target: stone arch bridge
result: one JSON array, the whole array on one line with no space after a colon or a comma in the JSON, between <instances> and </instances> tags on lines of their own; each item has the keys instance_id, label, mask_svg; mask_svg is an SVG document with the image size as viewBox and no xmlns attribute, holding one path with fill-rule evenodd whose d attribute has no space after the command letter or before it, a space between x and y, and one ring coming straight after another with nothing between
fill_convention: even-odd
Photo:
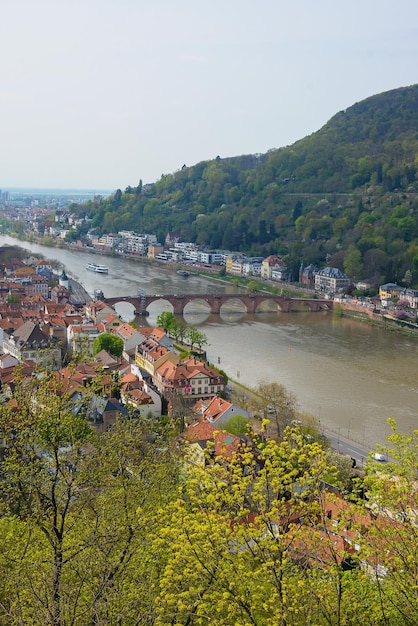
<instances>
[{"instance_id":1,"label":"stone arch bridge","mask_svg":"<svg viewBox=\"0 0 418 626\"><path fill-rule=\"evenodd\" d=\"M102 298L103 301L111 306L121 302L128 302L134 307L136 315L148 315L148 306L153 302L161 300L167 301L172 305L174 314L179 315L183 315L186 305L197 300L206 302L209 308L211 314L220 314L222 306L229 301L241 301L247 314L255 314L260 304L267 301L274 302L277 308L277 312L288 312L304 310L308 310L311 312L316 312L320 310L332 310L333 306L333 301L324 299L295 298L266 294L188 294L176 295L163 295L123 296L108 298Z\"/></svg>"}]
</instances>

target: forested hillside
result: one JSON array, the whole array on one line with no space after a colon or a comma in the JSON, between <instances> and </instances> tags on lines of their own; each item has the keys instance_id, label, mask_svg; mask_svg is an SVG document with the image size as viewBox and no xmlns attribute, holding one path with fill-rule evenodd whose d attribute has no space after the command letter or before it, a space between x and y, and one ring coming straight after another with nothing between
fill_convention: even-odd
<instances>
[{"instance_id":1,"label":"forested hillside","mask_svg":"<svg viewBox=\"0 0 418 626\"><path fill-rule=\"evenodd\" d=\"M124 229L155 233L163 240L168 230L180 232L183 238L211 248L225 248L255 255L282 254L296 271L300 263L331 264L345 270L352 278L398 281L418 285L418 84L373 96L338 113L320 130L288 147L272 150L265 154L213 159L190 166L184 165L176 173L163 175L156 183L117 190L111 198L72 208L80 212L87 212L99 232L116 232Z\"/></svg>"}]
</instances>

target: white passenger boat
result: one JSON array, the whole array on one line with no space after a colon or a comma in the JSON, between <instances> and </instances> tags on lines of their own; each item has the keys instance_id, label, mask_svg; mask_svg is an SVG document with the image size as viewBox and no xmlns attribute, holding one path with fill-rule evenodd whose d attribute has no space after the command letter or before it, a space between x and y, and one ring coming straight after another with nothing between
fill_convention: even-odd
<instances>
[{"instance_id":1,"label":"white passenger boat","mask_svg":"<svg viewBox=\"0 0 418 626\"><path fill-rule=\"evenodd\" d=\"M86 266L86 269L99 273L103 273L107 274L109 271L108 267L104 266L105 265L100 265L92 263L88 263Z\"/></svg>"}]
</instances>

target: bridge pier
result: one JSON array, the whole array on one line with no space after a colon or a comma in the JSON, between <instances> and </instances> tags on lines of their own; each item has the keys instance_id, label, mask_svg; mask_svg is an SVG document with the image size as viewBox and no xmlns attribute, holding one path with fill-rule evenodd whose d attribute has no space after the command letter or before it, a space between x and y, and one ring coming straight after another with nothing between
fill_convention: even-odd
<instances>
[{"instance_id":1,"label":"bridge pier","mask_svg":"<svg viewBox=\"0 0 418 626\"><path fill-rule=\"evenodd\" d=\"M215 298L211 298L210 302L209 300L205 298L205 300L208 304L210 308L210 313L213 314L220 314L220 313L222 302L220 299Z\"/></svg>"},{"instance_id":2,"label":"bridge pier","mask_svg":"<svg viewBox=\"0 0 418 626\"><path fill-rule=\"evenodd\" d=\"M184 298L178 296L176 300L174 301L170 301L172 306L173 306L173 311L174 315L183 315L185 305Z\"/></svg>"},{"instance_id":3,"label":"bridge pier","mask_svg":"<svg viewBox=\"0 0 418 626\"><path fill-rule=\"evenodd\" d=\"M252 299L248 300L244 303L245 308L245 312L248 314L255 314L256 310L257 302L255 299L251 300Z\"/></svg>"},{"instance_id":4,"label":"bridge pier","mask_svg":"<svg viewBox=\"0 0 418 626\"><path fill-rule=\"evenodd\" d=\"M286 299L282 298L281 300L277 302L277 311L280 312L287 312L285 313L291 312L292 304L292 303L291 299Z\"/></svg>"}]
</instances>

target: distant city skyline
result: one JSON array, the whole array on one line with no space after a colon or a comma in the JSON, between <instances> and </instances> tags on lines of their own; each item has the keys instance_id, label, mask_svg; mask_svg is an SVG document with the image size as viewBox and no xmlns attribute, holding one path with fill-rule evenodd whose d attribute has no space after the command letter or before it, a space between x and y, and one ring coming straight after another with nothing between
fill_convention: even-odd
<instances>
[{"instance_id":1,"label":"distant city skyline","mask_svg":"<svg viewBox=\"0 0 418 626\"><path fill-rule=\"evenodd\" d=\"M287 146L320 129L335 114L372 95L418 83L418 4L407 0L394 2L367 0L338 3L333 0L286 2L279 0L231 0L200 3L195 0L178 0L175 4L164 0L61 0L18 0L3 7L3 25L0 49L4 62L0 69L0 188L87 189L111 190L155 182L163 174L169 174L200 161L256 153Z\"/></svg>"},{"instance_id":2,"label":"distant city skyline","mask_svg":"<svg viewBox=\"0 0 418 626\"><path fill-rule=\"evenodd\" d=\"M9 187L5 186L0 189L1 192L6 192L17 195L19 194L24 195L36 195L51 194L55 193L63 195L72 195L78 192L92 194L99 194L103 193L110 194L115 190L111 189L102 189L89 187L87 188L62 188L50 187L52 188L44 187L15 187L17 186Z\"/></svg>"}]
</instances>

